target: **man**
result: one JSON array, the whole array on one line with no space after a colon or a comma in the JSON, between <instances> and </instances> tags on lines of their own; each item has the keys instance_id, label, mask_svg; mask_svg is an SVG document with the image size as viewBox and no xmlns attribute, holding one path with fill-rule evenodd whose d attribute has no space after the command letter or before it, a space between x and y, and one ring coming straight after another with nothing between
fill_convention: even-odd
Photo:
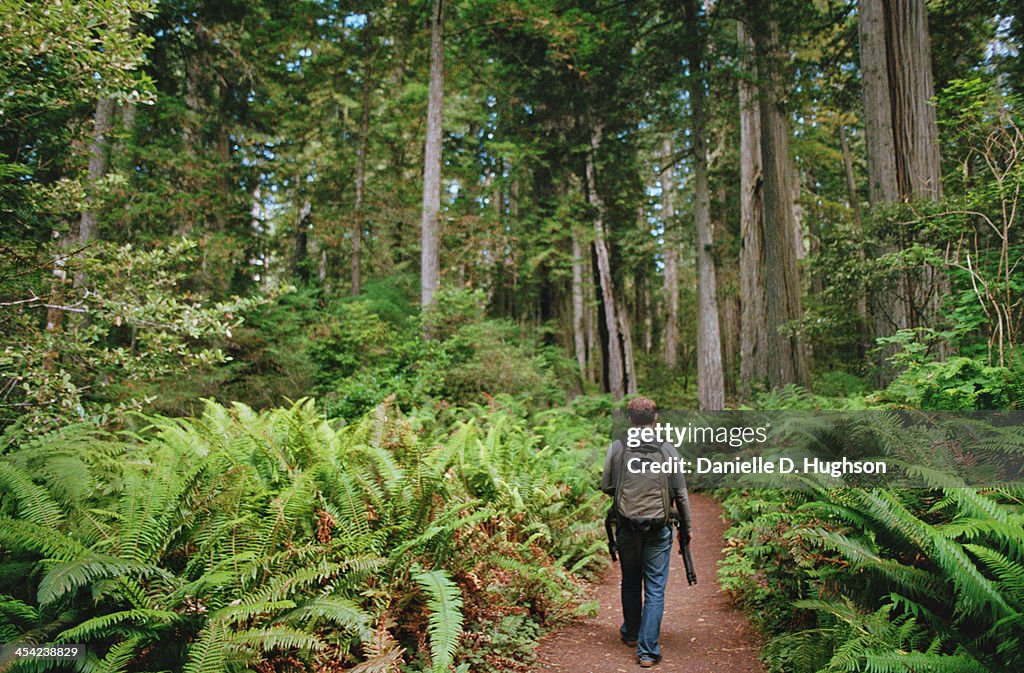
<instances>
[{"instance_id":1,"label":"man","mask_svg":"<svg viewBox=\"0 0 1024 673\"><path fill-rule=\"evenodd\" d=\"M602 491L613 496L617 528L616 545L622 569L621 599L624 620L620 628L621 639L628 646L635 646L640 667L649 668L662 659L659 640L673 535L670 521L674 519L680 533L680 549L690 542L691 520L685 478L681 472L674 471L668 475L638 470L644 462L678 463L678 454L672 443L652 444L639 442L642 428L651 428L656 420L656 404L648 398L638 396L627 404L627 413L632 427L627 441L615 440L609 448L602 477Z\"/></svg>"}]
</instances>

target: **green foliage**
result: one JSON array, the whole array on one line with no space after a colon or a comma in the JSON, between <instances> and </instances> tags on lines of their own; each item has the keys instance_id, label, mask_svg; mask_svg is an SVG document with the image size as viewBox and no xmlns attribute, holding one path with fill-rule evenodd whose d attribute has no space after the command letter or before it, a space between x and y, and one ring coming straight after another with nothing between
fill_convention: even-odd
<instances>
[{"instance_id":1,"label":"green foliage","mask_svg":"<svg viewBox=\"0 0 1024 673\"><path fill-rule=\"evenodd\" d=\"M90 668L124 670L231 671L301 662L303 666L389 666L403 647L411 664L428 657L416 644L429 642L431 670L446 671L464 659L462 633L488 633L513 613L525 619L526 634L573 615L580 598L579 578L599 569L599 496L592 488L599 465L598 436L587 419L569 410L530 417L510 398L507 407L423 407L407 418L384 404L346 427L325 419L310 400L264 412L207 402L200 417L190 420L143 416L139 433L110 436L85 423L35 437L12 425L0 443L0 631L6 640L88 643ZM524 645L513 638L473 655L501 659ZM54 468L77 461L71 474Z\"/></svg>"},{"instance_id":2,"label":"green foliage","mask_svg":"<svg viewBox=\"0 0 1024 673\"><path fill-rule=\"evenodd\" d=\"M152 381L196 369L206 370L227 358L215 342L232 336L231 330L242 322L242 314L262 302L263 298L236 298L216 303L187 288L185 282L197 254L196 243L183 239L164 246L136 250L132 245L94 244L78 271L86 274L88 286L73 300L68 296L62 329L45 329L38 318L48 310L46 301L35 296L7 310L6 325L17 338L5 345L0 355L0 375L6 386L5 421L18 414L37 429L49 428L62 421L96 418L101 422L123 421L128 411L140 408L147 400L142 388Z\"/></svg>"},{"instance_id":3,"label":"green foliage","mask_svg":"<svg viewBox=\"0 0 1024 673\"><path fill-rule=\"evenodd\" d=\"M827 671L1009 671L1022 667L1020 617L1024 612L1024 530L1020 488L976 489L923 468L916 471L928 482L928 489L809 488L802 490L723 490L723 504L734 525L726 532L726 556L719 569L720 580L770 638L763 655L773 671L796 673ZM925 434L880 417L871 423L882 443L901 454L913 471L914 455L929 461L942 451L957 451L958 436L974 436L978 429L969 418L950 417ZM1019 433L1013 429L1004 437L981 441L1001 451L1019 452Z\"/></svg>"},{"instance_id":4,"label":"green foliage","mask_svg":"<svg viewBox=\"0 0 1024 673\"><path fill-rule=\"evenodd\" d=\"M880 343L896 345L902 348L891 358L900 368L900 373L887 388L874 396L875 401L892 403L928 410L968 410L1016 408L1022 402L1022 390L1017 376L1006 367L985 365L980 359L961 356L938 359L929 354L929 344L946 335L936 335L932 330L901 330L891 337L880 339Z\"/></svg>"},{"instance_id":5,"label":"green foliage","mask_svg":"<svg viewBox=\"0 0 1024 673\"><path fill-rule=\"evenodd\" d=\"M463 616L461 612L462 600L458 587L441 569L417 574L414 579L421 585L429 597L427 607L431 614L429 622L428 632L430 637L431 669L434 673L447 673L452 665L462 633Z\"/></svg>"}]
</instances>

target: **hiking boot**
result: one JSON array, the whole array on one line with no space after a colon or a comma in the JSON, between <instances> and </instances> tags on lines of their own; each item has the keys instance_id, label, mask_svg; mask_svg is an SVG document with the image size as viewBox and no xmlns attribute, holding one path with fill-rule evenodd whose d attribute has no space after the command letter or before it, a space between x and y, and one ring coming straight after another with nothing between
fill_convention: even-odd
<instances>
[{"instance_id":1,"label":"hiking boot","mask_svg":"<svg viewBox=\"0 0 1024 673\"><path fill-rule=\"evenodd\" d=\"M647 659L639 659L638 661L640 668L650 668L654 666L656 662L655 660Z\"/></svg>"},{"instance_id":2,"label":"hiking boot","mask_svg":"<svg viewBox=\"0 0 1024 673\"><path fill-rule=\"evenodd\" d=\"M629 639L624 636L620 636L621 641L626 645L630 647L636 647L639 642L635 639Z\"/></svg>"}]
</instances>

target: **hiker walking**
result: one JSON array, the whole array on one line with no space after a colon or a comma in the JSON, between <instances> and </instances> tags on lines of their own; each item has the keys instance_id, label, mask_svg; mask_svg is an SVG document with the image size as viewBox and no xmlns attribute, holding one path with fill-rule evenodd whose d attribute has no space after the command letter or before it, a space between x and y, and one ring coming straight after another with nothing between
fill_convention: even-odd
<instances>
[{"instance_id":1,"label":"hiker walking","mask_svg":"<svg viewBox=\"0 0 1024 673\"><path fill-rule=\"evenodd\" d=\"M656 420L656 404L648 398L638 397L628 402L627 411L631 427L626 439L617 439L609 447L602 477L602 490L615 498L606 525L617 529L617 539L609 537L613 561L617 550L622 570L621 599L624 618L619 633L625 645L637 648L637 661L641 667L649 668L662 659L659 637L664 605L665 588L668 579L674 523L679 529L680 554L689 551L691 520L685 478L680 470L669 473L644 469L644 464L672 462L678 464L678 453L672 443L642 442L640 438L642 429L653 427ZM692 585L697 580L688 569Z\"/></svg>"}]
</instances>

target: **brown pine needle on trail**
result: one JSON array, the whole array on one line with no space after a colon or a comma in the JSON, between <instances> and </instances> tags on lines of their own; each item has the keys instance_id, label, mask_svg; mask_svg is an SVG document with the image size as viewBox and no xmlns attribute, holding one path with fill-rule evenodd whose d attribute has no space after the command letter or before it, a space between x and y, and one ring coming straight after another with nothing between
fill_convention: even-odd
<instances>
[{"instance_id":1,"label":"brown pine needle on trail","mask_svg":"<svg viewBox=\"0 0 1024 673\"><path fill-rule=\"evenodd\" d=\"M714 500L704 494L690 494L694 533L694 541L691 547L698 578L698 585L687 586L682 560L674 544L661 636L663 660L651 670L664 673L763 673L765 669L758 659L760 642L743 613L732 605L728 595L720 589L716 581L717 562L721 558L722 536L727 526L721 519L721 509ZM621 622L621 605L619 600L620 570L616 563L605 575L602 582L592 588L592 598L600 603L598 616L580 620L545 637L538 646L537 670L569 673L614 673L640 671L634 649L620 642L618 629Z\"/></svg>"}]
</instances>

